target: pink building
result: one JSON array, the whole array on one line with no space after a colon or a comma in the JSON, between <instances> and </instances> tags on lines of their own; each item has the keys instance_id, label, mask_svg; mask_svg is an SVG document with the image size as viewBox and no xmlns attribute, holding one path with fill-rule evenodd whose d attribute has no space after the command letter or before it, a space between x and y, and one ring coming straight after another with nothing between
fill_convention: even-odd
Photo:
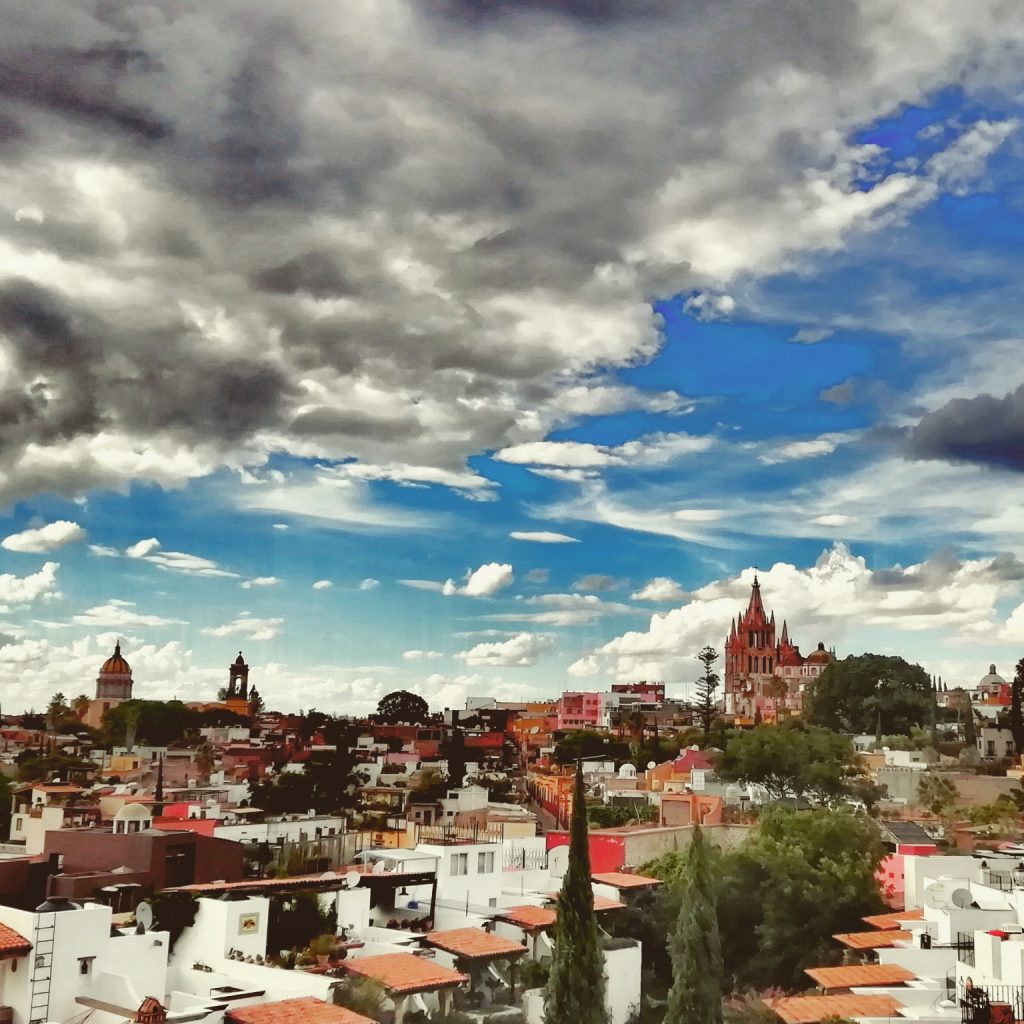
<instances>
[{"instance_id":1,"label":"pink building","mask_svg":"<svg viewBox=\"0 0 1024 1024\"><path fill-rule=\"evenodd\" d=\"M665 683L658 683L642 681L637 683L630 683L612 684L611 693L636 695L645 703L663 703L665 699Z\"/></svg>"},{"instance_id":2,"label":"pink building","mask_svg":"<svg viewBox=\"0 0 1024 1024\"><path fill-rule=\"evenodd\" d=\"M595 728L599 725L601 710L601 695L596 692L582 692L564 691L556 705L557 729L561 730L568 729Z\"/></svg>"}]
</instances>

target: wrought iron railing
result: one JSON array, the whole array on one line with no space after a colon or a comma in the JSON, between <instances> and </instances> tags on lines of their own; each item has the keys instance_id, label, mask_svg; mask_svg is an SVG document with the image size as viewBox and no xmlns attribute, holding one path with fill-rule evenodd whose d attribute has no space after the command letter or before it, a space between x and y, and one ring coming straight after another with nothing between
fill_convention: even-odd
<instances>
[{"instance_id":1,"label":"wrought iron railing","mask_svg":"<svg viewBox=\"0 0 1024 1024\"><path fill-rule=\"evenodd\" d=\"M1024 1021L1024 986L968 984L964 979L956 985L956 1000L961 1010L961 1024L1012 1024L1016 1021Z\"/></svg>"}]
</instances>

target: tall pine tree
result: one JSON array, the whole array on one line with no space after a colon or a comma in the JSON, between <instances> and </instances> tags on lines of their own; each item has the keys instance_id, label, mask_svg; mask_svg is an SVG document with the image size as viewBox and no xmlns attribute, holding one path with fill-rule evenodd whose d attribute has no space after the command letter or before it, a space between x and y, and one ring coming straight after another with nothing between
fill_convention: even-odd
<instances>
[{"instance_id":1,"label":"tall pine tree","mask_svg":"<svg viewBox=\"0 0 1024 1024\"><path fill-rule=\"evenodd\" d=\"M581 764L577 762L570 831L569 864L556 904L557 919L554 931L554 951L546 991L545 1024L606 1024L604 961L593 903L586 808Z\"/></svg>"},{"instance_id":2,"label":"tall pine tree","mask_svg":"<svg viewBox=\"0 0 1024 1024\"><path fill-rule=\"evenodd\" d=\"M711 727L717 714L715 694L720 682L720 677L714 667L719 655L716 649L707 644L696 656L703 669L703 673L696 682L695 687L696 696L691 706L696 713L703 729L703 745L705 749L709 744Z\"/></svg>"},{"instance_id":3,"label":"tall pine tree","mask_svg":"<svg viewBox=\"0 0 1024 1024\"><path fill-rule=\"evenodd\" d=\"M692 841L686 853L681 880L678 884L681 905L668 948L672 963L673 983L669 993L664 1024L723 1024L722 995L723 963L718 925L717 904L711 873L708 850L699 825L695 825Z\"/></svg>"}]
</instances>

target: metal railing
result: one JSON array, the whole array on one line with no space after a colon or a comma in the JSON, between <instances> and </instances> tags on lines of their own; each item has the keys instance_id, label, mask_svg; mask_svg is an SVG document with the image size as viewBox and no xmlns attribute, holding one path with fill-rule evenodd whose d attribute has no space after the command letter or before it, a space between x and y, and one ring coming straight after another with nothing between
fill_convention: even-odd
<instances>
[{"instance_id":1,"label":"metal railing","mask_svg":"<svg viewBox=\"0 0 1024 1024\"><path fill-rule=\"evenodd\" d=\"M964 980L956 985L956 1001L960 1007L962 1024L1012 1024L1016 1021L1024 1020L1024 986L996 985L966 985Z\"/></svg>"}]
</instances>

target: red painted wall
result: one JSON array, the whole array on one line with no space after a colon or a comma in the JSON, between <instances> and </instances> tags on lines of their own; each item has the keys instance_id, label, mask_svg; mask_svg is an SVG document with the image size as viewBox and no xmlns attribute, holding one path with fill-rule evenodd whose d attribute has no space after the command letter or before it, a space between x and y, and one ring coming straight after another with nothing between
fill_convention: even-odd
<instances>
[{"instance_id":1,"label":"red painted wall","mask_svg":"<svg viewBox=\"0 0 1024 1024\"><path fill-rule=\"evenodd\" d=\"M625 863L625 845L623 837L591 834L588 838L592 873L612 872L621 870ZM569 845L569 832L560 831L546 833L546 849L550 850L557 847Z\"/></svg>"}]
</instances>

